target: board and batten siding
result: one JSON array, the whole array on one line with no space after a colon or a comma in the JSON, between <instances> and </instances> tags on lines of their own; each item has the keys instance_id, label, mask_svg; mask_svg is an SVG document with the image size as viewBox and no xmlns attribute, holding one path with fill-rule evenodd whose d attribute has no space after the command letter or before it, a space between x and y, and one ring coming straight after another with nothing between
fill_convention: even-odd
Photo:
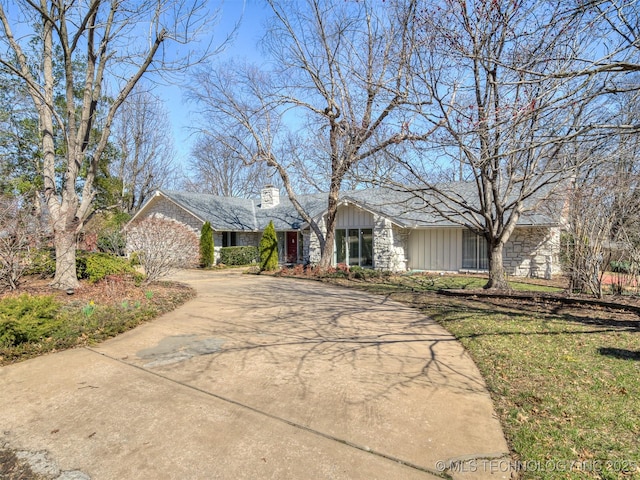
<instances>
[{"instance_id":1,"label":"board and batten siding","mask_svg":"<svg viewBox=\"0 0 640 480\"><path fill-rule=\"evenodd\" d=\"M371 213L352 205L345 205L347 206L342 206L338 209L336 217L336 228L342 229L347 228L372 228L374 225L373 215Z\"/></svg>"},{"instance_id":2,"label":"board and batten siding","mask_svg":"<svg viewBox=\"0 0 640 480\"><path fill-rule=\"evenodd\" d=\"M412 230L409 235L407 256L408 260L407 267L411 270L446 271L457 271L461 269L462 265L462 229L456 228L436 228L428 229Z\"/></svg>"}]
</instances>

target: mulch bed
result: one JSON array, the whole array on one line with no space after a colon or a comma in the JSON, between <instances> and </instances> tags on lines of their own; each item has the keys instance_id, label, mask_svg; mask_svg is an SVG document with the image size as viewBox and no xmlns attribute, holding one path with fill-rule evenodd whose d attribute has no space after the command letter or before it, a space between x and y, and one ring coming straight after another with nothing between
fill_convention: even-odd
<instances>
[{"instance_id":1,"label":"mulch bed","mask_svg":"<svg viewBox=\"0 0 640 480\"><path fill-rule=\"evenodd\" d=\"M437 291L438 294L446 296L486 299L501 299L515 301L546 303L554 302L569 306L584 307L590 307L628 312L632 312L640 316L640 298L627 296L614 296L602 299L595 298L586 296L535 292L529 293L525 292L503 291L495 292L483 290L453 290L455 289L448 290L442 289Z\"/></svg>"},{"instance_id":2,"label":"mulch bed","mask_svg":"<svg viewBox=\"0 0 640 480\"><path fill-rule=\"evenodd\" d=\"M50 286L51 278L43 278L39 276L31 276L23 278L17 290L0 292L0 299L24 294L52 296L62 303L88 303L92 301L97 304L110 304L119 303L124 300L133 301L138 300L142 301L146 298L147 292L151 291L155 295L162 295L169 294L173 291L189 289L186 285L175 282L163 281L137 287L133 279L129 276L108 276L104 280L94 283L84 280L80 280L80 286L71 295L63 290L55 289Z\"/></svg>"}]
</instances>

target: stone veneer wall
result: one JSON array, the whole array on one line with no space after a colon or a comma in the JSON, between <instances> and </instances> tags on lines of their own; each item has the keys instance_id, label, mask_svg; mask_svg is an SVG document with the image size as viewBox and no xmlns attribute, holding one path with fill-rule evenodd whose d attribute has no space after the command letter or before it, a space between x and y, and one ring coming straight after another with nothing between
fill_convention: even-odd
<instances>
[{"instance_id":1,"label":"stone veneer wall","mask_svg":"<svg viewBox=\"0 0 640 480\"><path fill-rule=\"evenodd\" d=\"M172 202L161 196L153 200L149 206L146 215L148 217L154 214L158 214L168 218L174 219L190 227L199 234L203 224L204 223L192 215Z\"/></svg>"},{"instance_id":2,"label":"stone veneer wall","mask_svg":"<svg viewBox=\"0 0 640 480\"><path fill-rule=\"evenodd\" d=\"M515 230L504 248L503 255L503 261L505 269L509 275L538 278L549 278L553 275L561 273L559 258L560 246L560 228L553 228L533 227L529 228L519 228Z\"/></svg>"},{"instance_id":3,"label":"stone veneer wall","mask_svg":"<svg viewBox=\"0 0 640 480\"><path fill-rule=\"evenodd\" d=\"M317 237L310 227L302 232L303 240L303 264L317 265L320 261L321 257L321 252L320 243ZM326 230L323 219L319 225L319 226L323 232Z\"/></svg>"},{"instance_id":4,"label":"stone veneer wall","mask_svg":"<svg viewBox=\"0 0 640 480\"><path fill-rule=\"evenodd\" d=\"M406 256L406 247L407 235L404 234L387 219L377 215L374 216L373 241L374 269L396 272L404 271L407 269Z\"/></svg>"},{"instance_id":5,"label":"stone veneer wall","mask_svg":"<svg viewBox=\"0 0 640 480\"><path fill-rule=\"evenodd\" d=\"M405 234L388 220L380 216L375 216L373 230L374 268L378 270L385 270L397 272L406 270L406 247L407 235ZM321 253L320 244L315 234L312 233L311 229L307 229L302 233L303 237L303 263L314 265L318 264L321 258ZM320 226L324 231L324 223Z\"/></svg>"}]
</instances>

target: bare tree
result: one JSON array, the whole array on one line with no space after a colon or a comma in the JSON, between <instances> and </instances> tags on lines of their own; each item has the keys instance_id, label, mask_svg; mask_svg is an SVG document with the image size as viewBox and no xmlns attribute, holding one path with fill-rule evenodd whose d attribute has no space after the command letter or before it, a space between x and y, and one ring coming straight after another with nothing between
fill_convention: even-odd
<instances>
[{"instance_id":1,"label":"bare tree","mask_svg":"<svg viewBox=\"0 0 640 480\"><path fill-rule=\"evenodd\" d=\"M116 116L114 130L114 141L121 154L119 161L110 164L110 172L121 181L121 192L119 192L119 206L122 211L131 214L135 213L154 190L167 187L173 179L175 172L173 161L175 154L168 115L161 101L139 83L127 98Z\"/></svg>"},{"instance_id":2,"label":"bare tree","mask_svg":"<svg viewBox=\"0 0 640 480\"><path fill-rule=\"evenodd\" d=\"M603 279L607 268L614 262L627 265L628 273L637 273L640 266L640 220L637 215L640 210L640 139L621 130L615 134L610 134L593 142L575 144L573 157L594 157L601 160L597 162L579 162L567 194L567 220L565 240L563 247L565 266L570 279L570 290L575 291L587 291L599 297L603 296ZM639 101L633 93L619 93L609 107L615 109L617 122L624 125L635 123L640 115Z\"/></svg>"},{"instance_id":3,"label":"bare tree","mask_svg":"<svg viewBox=\"0 0 640 480\"><path fill-rule=\"evenodd\" d=\"M572 10L567 12L557 2L487 2L480 0L450 0L439 9L431 2L423 3L422 30L422 49L417 76L431 93L435 107L427 121L437 121L441 127L437 135L421 145L417 155L401 159L407 172L402 182L394 182L396 188L407 188L443 218L467 228L486 239L489 279L485 288L508 288L501 253L522 215L535 208L573 173L564 145L589 133L589 106L597 85L591 77L556 75L575 68L586 47L585 39L589 34L583 17ZM462 189L451 189L451 179L465 183Z\"/></svg>"},{"instance_id":4,"label":"bare tree","mask_svg":"<svg viewBox=\"0 0 640 480\"><path fill-rule=\"evenodd\" d=\"M17 288L22 277L29 265L32 250L39 247L41 228L38 224L39 218L30 206L17 196L0 195L0 290L6 288L12 290Z\"/></svg>"},{"instance_id":5,"label":"bare tree","mask_svg":"<svg viewBox=\"0 0 640 480\"><path fill-rule=\"evenodd\" d=\"M210 19L205 0L38 0L18 0L0 4L0 41L5 49L0 56L0 67L20 82L29 93L38 117L42 158L43 190L52 228L56 253L56 272L52 286L64 289L77 287L75 260L76 250L76 236L90 210L95 191L94 184L99 161L107 145L116 113L145 72L179 71L197 60L188 45ZM179 56L166 48L174 42L185 46ZM100 125L97 114L101 102L106 102ZM61 139L62 145L56 145L56 137ZM80 74L77 67L79 60L82 65ZM89 140L97 133L95 143Z\"/></svg>"},{"instance_id":6,"label":"bare tree","mask_svg":"<svg viewBox=\"0 0 640 480\"><path fill-rule=\"evenodd\" d=\"M640 3L636 1L614 0L597 0L581 1L571 0L567 3L576 9L577 14L584 16L591 36L596 40L595 47L574 69L558 72L557 75L565 77L576 76L598 77L602 83L604 92L608 96L629 93L637 96L640 91L637 74L640 70ZM629 119L628 123L617 121L596 125L605 131L605 134L637 134L640 130L640 123L637 117ZM609 75L615 72L619 75Z\"/></svg>"},{"instance_id":7,"label":"bare tree","mask_svg":"<svg viewBox=\"0 0 640 480\"><path fill-rule=\"evenodd\" d=\"M583 68L577 72L583 75L590 75L603 72L640 72L640 6L637 1L615 0L590 0L575 2L575 8L580 12L585 14L589 20L589 28L595 31L601 45L601 53L594 58L595 61L586 63ZM573 2L568 2L569 6Z\"/></svg>"},{"instance_id":8,"label":"bare tree","mask_svg":"<svg viewBox=\"0 0 640 480\"><path fill-rule=\"evenodd\" d=\"M208 125L217 125L219 133L232 132L221 136L247 165L262 161L277 171L292 203L319 240L322 254L319 267L328 267L332 259L336 215L340 191L347 174L357 165L403 143L428 138L434 126L411 127L412 119L426 97L418 97L412 89L411 64L414 54L415 2L411 0L385 3L370 1L355 2L312 0L301 2L268 0L272 15L263 45L271 68L243 65L231 65L199 72L194 83L193 97L200 102L202 113ZM296 199L295 184L311 157L321 155L326 166L327 213L321 221L310 216ZM293 131L305 149L289 149Z\"/></svg>"},{"instance_id":9,"label":"bare tree","mask_svg":"<svg viewBox=\"0 0 640 480\"><path fill-rule=\"evenodd\" d=\"M228 148L229 139L221 139L219 135L213 136L200 133L194 145L188 162L190 169L190 174L185 183L185 188L190 191L213 194L222 196L247 197L258 195L267 177L267 166L263 163L245 164L242 158L238 157L236 153L238 148Z\"/></svg>"},{"instance_id":10,"label":"bare tree","mask_svg":"<svg viewBox=\"0 0 640 480\"><path fill-rule=\"evenodd\" d=\"M575 291L587 291L598 297L603 296L603 278L611 262L628 262L630 267L636 260L635 255L639 245L637 213L640 208L640 175L637 162L631 167L628 162L628 151L609 152L608 161L596 169L589 169L579 174L573 183L569 196L568 222L564 250L566 266L570 280L570 290Z\"/></svg>"}]
</instances>

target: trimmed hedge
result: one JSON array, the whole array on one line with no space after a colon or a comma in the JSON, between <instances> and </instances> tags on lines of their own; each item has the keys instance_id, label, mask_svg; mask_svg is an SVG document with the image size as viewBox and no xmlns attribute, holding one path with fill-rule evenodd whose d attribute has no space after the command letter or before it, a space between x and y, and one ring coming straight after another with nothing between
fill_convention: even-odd
<instances>
[{"instance_id":1,"label":"trimmed hedge","mask_svg":"<svg viewBox=\"0 0 640 480\"><path fill-rule=\"evenodd\" d=\"M256 263L258 259L258 248L254 246L235 246L231 247L222 247L220 250L220 263L227 265L234 266L248 265L249 264Z\"/></svg>"}]
</instances>

